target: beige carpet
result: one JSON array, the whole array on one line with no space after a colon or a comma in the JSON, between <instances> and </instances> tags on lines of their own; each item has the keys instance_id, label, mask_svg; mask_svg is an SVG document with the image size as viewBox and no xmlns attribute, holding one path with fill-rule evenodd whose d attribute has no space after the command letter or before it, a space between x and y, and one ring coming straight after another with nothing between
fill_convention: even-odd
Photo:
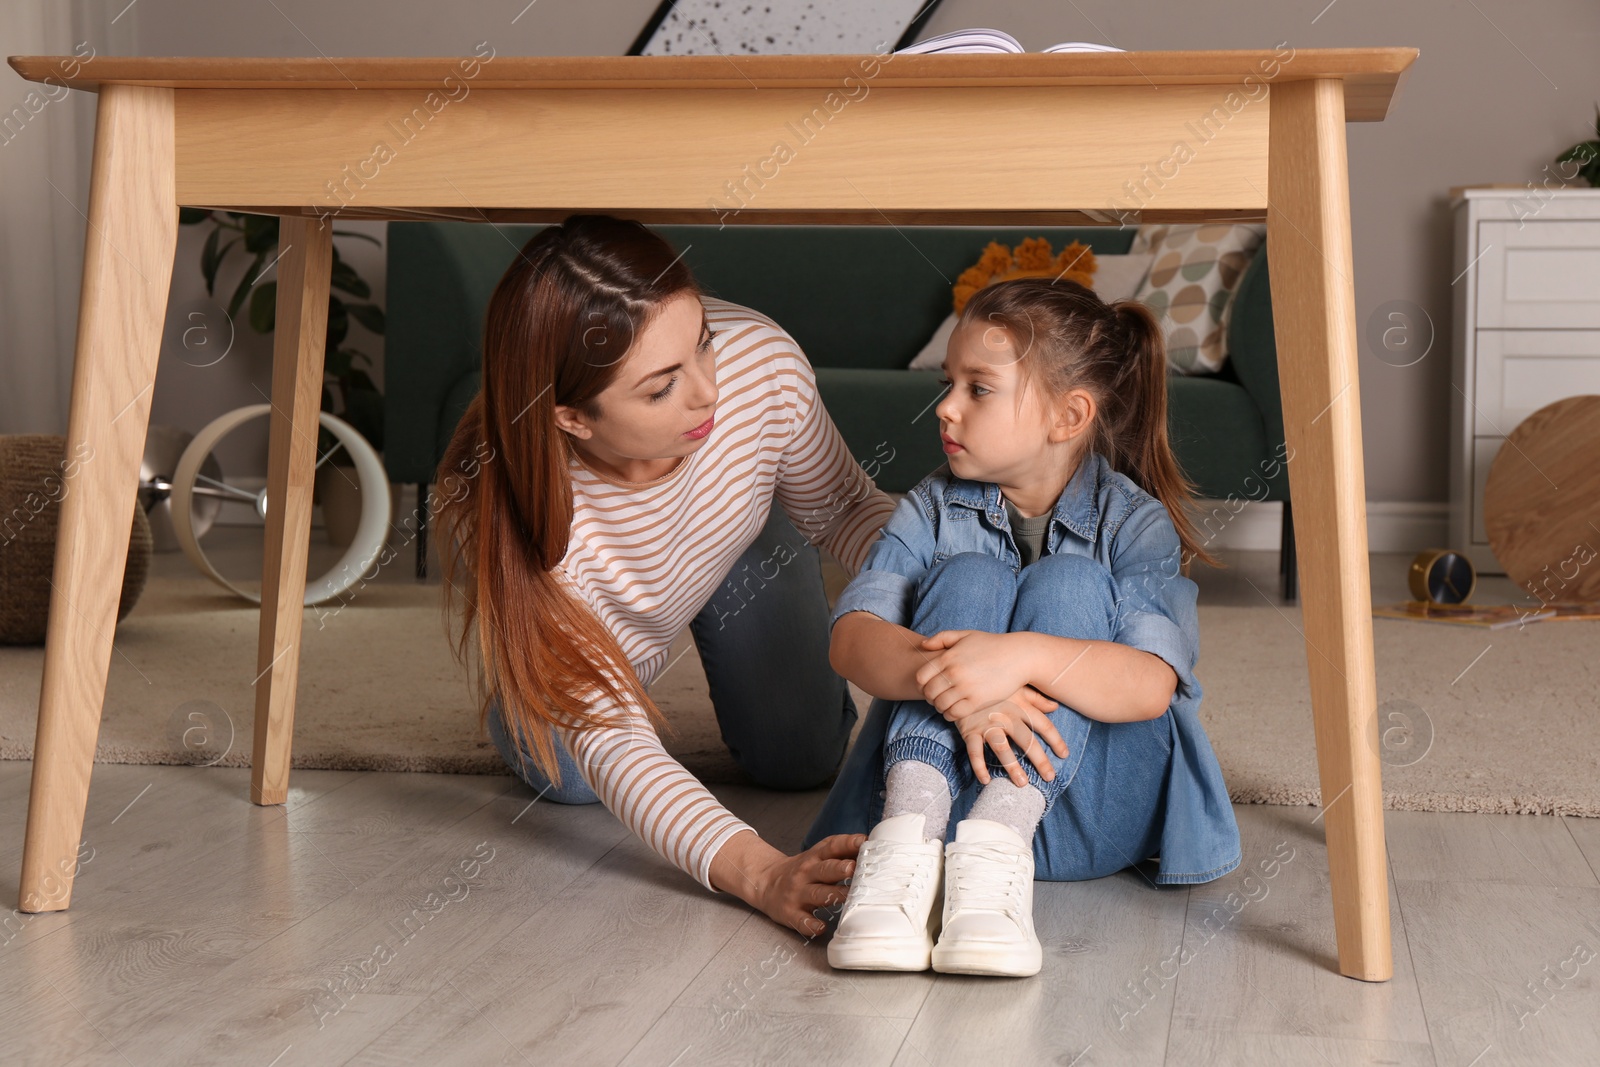
<instances>
[{"instance_id":1,"label":"beige carpet","mask_svg":"<svg viewBox=\"0 0 1600 1067\"><path fill-rule=\"evenodd\" d=\"M1596 707L1598 621L1532 624L1520 633L1375 619L1379 698L1386 807L1413 810L1551 813L1600 817L1600 710ZM296 767L508 774L491 744L478 733L466 673L455 665L446 646L437 584L418 585L402 577L367 585L343 607L306 610L292 763ZM166 576L154 576L134 612L117 627L97 754L99 762L250 764L257 610L198 578L166 566ZM1202 718L1214 744L1235 802L1320 804L1298 606L1271 606L1263 598L1257 606L1202 606ZM709 782L745 781L720 741L694 645L685 632L674 651L687 651L651 690L678 730L667 747ZM0 647L0 759L29 759L31 754L44 649ZM188 710L212 708L217 737L184 747ZM865 713L869 699L857 688L858 707Z\"/></svg>"}]
</instances>

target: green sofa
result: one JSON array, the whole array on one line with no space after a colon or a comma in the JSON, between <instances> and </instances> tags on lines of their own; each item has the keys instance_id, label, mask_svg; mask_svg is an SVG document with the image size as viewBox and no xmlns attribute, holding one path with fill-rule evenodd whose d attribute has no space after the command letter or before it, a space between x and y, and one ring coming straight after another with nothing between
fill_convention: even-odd
<instances>
[{"instance_id":1,"label":"green sofa","mask_svg":"<svg viewBox=\"0 0 1600 1067\"><path fill-rule=\"evenodd\" d=\"M952 283L992 239L1012 244L1028 236L1047 236L1058 249L1075 238L1102 254L1126 253L1136 233L1133 228L660 225L652 228L678 248L708 293L757 309L789 331L815 368L822 400L857 460L880 459L875 482L885 491L904 492L944 461L932 406L941 391L938 374L906 368L950 311ZM385 369L385 463L392 481L427 485L463 411L479 387L483 319L488 297L506 267L539 226L438 222L393 222L388 225ZM1283 500L1282 573L1284 598L1294 600L1296 584L1286 468L1277 458L1284 436L1265 246L1243 275L1229 325L1229 359L1220 375L1170 375L1169 429L1177 459L1202 496L1222 501ZM418 576L425 574L425 539L418 537ZM1222 507L1206 525L1217 530L1231 512Z\"/></svg>"}]
</instances>

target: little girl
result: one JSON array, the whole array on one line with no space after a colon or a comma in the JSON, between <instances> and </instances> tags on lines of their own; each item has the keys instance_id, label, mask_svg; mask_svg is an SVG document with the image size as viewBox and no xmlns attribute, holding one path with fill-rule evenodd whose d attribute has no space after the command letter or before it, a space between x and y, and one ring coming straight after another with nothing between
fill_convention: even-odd
<instances>
[{"instance_id":1,"label":"little girl","mask_svg":"<svg viewBox=\"0 0 1600 1067\"><path fill-rule=\"evenodd\" d=\"M1076 281L1029 278L996 283L973 294L962 311L943 365L949 390L936 409L947 462L906 493L833 611L830 660L835 670L878 698L807 840L869 829L827 954L834 967L1026 976L1038 973L1043 957L1032 919L1032 880L1094 879L1158 857L1157 884L1207 882L1240 863L1239 835L1220 768L1199 720L1197 587L1186 575L1190 558L1221 566L1199 542L1184 506L1193 494L1167 443L1166 352L1157 320L1136 300L1108 304Z\"/></svg>"}]
</instances>

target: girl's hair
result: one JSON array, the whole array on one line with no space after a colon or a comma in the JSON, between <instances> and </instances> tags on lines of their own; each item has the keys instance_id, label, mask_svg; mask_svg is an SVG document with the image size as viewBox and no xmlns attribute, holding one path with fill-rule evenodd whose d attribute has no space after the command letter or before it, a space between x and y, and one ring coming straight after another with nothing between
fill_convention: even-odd
<instances>
[{"instance_id":1,"label":"girl's hair","mask_svg":"<svg viewBox=\"0 0 1600 1067\"><path fill-rule=\"evenodd\" d=\"M1166 507L1181 542L1183 574L1187 574L1191 559L1197 558L1216 568L1224 565L1203 546L1187 510L1194 498L1194 484L1183 475L1168 440L1167 354L1160 325L1146 305L1131 299L1106 303L1092 290L1073 280L1033 277L997 282L976 292L963 308L960 323L984 322L1005 328L1020 356L1017 360L1023 384L1040 381L1048 397L1060 397L1073 388L1085 388L1095 397L1098 409L1080 458L1094 450Z\"/></svg>"},{"instance_id":2,"label":"girl's hair","mask_svg":"<svg viewBox=\"0 0 1600 1067\"><path fill-rule=\"evenodd\" d=\"M464 664L470 628L477 623L481 670L493 683L478 686L480 730L486 725L492 691L497 694L508 735L528 752L553 783L560 783L550 725L579 729L616 724L616 719L589 706L604 693L622 705L630 697L644 708L653 726L665 724L616 640L558 566L569 547L574 508L568 463L574 454L571 436L554 423L558 403L600 418L599 394L614 380L633 341L672 296L702 292L678 252L639 222L604 215L576 214L532 236L498 282L486 309L481 389L472 399L437 468L436 518L447 629L454 596L464 601L462 632L453 652ZM455 581L464 566L464 586Z\"/></svg>"}]
</instances>

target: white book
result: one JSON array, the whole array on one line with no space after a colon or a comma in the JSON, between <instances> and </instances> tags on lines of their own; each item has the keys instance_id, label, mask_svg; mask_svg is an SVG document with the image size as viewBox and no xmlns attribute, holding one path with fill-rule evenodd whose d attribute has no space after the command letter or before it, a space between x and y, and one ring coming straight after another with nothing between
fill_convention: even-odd
<instances>
[{"instance_id":1,"label":"white book","mask_svg":"<svg viewBox=\"0 0 1600 1067\"><path fill-rule=\"evenodd\" d=\"M897 50L894 54L987 53L1022 53L1027 51L1016 38L1002 30L991 28L969 28L939 35ZM1087 42L1062 42L1042 50L1046 52L1119 52L1125 50L1106 45Z\"/></svg>"}]
</instances>

